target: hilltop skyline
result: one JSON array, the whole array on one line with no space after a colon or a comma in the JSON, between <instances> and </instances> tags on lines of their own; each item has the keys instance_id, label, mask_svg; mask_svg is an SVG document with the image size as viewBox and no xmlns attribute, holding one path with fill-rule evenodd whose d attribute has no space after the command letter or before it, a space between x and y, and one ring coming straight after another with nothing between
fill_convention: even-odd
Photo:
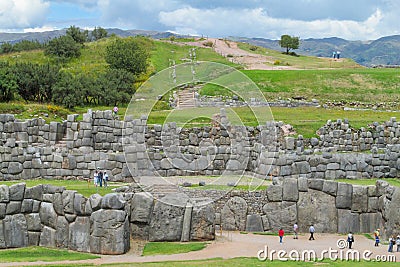
<instances>
[{"instance_id":1,"label":"hilltop skyline","mask_svg":"<svg viewBox=\"0 0 400 267\"><path fill-rule=\"evenodd\" d=\"M377 39L384 36L400 34L400 30L397 26L400 18L397 12L400 8L400 1L394 0L379 0L375 1L363 0L344 1L340 0L290 0L286 1L270 0L265 1L257 0L242 1L236 0L199 1L191 0L166 0L162 1L150 0L137 0L133 1L117 0L3 0L0 4L0 32L28 32L52 30L66 28L71 25L91 29L97 26L108 28L137 29L175 32L181 34L203 35L217 37L232 36L259 37L277 39L283 34L288 34L298 36L303 39L308 38L321 38L334 36L350 40L366 40Z\"/></svg>"}]
</instances>

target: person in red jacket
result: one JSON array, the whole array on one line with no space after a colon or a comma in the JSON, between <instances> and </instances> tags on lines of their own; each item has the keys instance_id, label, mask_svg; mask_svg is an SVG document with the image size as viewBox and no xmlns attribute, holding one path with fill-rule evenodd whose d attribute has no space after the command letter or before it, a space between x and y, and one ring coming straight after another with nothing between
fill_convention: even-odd
<instances>
[{"instance_id":1,"label":"person in red jacket","mask_svg":"<svg viewBox=\"0 0 400 267\"><path fill-rule=\"evenodd\" d=\"M278 233L280 241L280 244L284 243L283 242L284 231L281 227Z\"/></svg>"}]
</instances>

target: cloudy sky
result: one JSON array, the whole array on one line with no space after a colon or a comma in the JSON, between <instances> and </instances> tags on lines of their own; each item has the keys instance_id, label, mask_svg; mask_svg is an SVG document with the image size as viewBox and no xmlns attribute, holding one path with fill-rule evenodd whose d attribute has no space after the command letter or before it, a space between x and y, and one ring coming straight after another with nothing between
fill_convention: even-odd
<instances>
[{"instance_id":1,"label":"cloudy sky","mask_svg":"<svg viewBox=\"0 0 400 267\"><path fill-rule=\"evenodd\" d=\"M261 37L273 39L279 39L282 34L288 34L304 38L318 38L335 36L351 40L367 40L376 39L383 36L400 34L399 22L400 18L400 0L395 0L0 0L0 32L17 32L40 31L65 28L74 25L84 28L92 28L99 25L104 28L115 27L123 29L136 29L166 31L171 31L183 34L190 34L217 37L234 36Z\"/></svg>"}]
</instances>

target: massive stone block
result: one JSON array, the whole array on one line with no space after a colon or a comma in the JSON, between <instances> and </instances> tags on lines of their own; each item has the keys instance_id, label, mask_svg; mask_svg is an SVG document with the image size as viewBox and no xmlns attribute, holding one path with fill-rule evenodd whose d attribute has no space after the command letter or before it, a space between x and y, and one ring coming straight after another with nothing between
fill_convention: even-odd
<instances>
[{"instance_id":1,"label":"massive stone block","mask_svg":"<svg viewBox=\"0 0 400 267\"><path fill-rule=\"evenodd\" d=\"M59 215L64 215L64 211L63 200L62 193L55 193L53 196L53 205L55 212Z\"/></svg>"},{"instance_id":2,"label":"massive stone block","mask_svg":"<svg viewBox=\"0 0 400 267\"><path fill-rule=\"evenodd\" d=\"M357 213L353 213L349 210L339 209L338 212L338 232L341 233L346 233L351 232L356 233L360 232L360 215Z\"/></svg>"},{"instance_id":3,"label":"massive stone block","mask_svg":"<svg viewBox=\"0 0 400 267\"><path fill-rule=\"evenodd\" d=\"M4 233L4 229L3 220L0 220L0 249L2 249L6 248L6 242Z\"/></svg>"},{"instance_id":4,"label":"massive stone block","mask_svg":"<svg viewBox=\"0 0 400 267\"><path fill-rule=\"evenodd\" d=\"M18 183L20 184L15 184L10 186L9 189L9 195L10 201L22 201L24 197L25 185L25 183Z\"/></svg>"},{"instance_id":5,"label":"massive stone block","mask_svg":"<svg viewBox=\"0 0 400 267\"><path fill-rule=\"evenodd\" d=\"M269 202L263 206L263 210L266 215L268 219L269 228L277 232L281 227L286 231L291 230L293 225L297 220L297 212L296 203L292 202Z\"/></svg>"},{"instance_id":6,"label":"massive stone block","mask_svg":"<svg viewBox=\"0 0 400 267\"><path fill-rule=\"evenodd\" d=\"M64 212L70 214L74 214L74 204L75 192L73 191L67 190L62 193L62 198L63 202Z\"/></svg>"},{"instance_id":7,"label":"massive stone block","mask_svg":"<svg viewBox=\"0 0 400 267\"><path fill-rule=\"evenodd\" d=\"M90 218L88 217L77 217L75 221L76 222L74 222L70 224L69 235L69 247L72 251L73 250L84 252L90 252L89 239L90 241Z\"/></svg>"},{"instance_id":8,"label":"massive stone block","mask_svg":"<svg viewBox=\"0 0 400 267\"><path fill-rule=\"evenodd\" d=\"M25 193L24 198L27 199L32 199L40 201L42 201L43 195L43 187L42 185L38 185L30 188L25 188Z\"/></svg>"},{"instance_id":9,"label":"massive stone block","mask_svg":"<svg viewBox=\"0 0 400 267\"><path fill-rule=\"evenodd\" d=\"M227 201L223 208L221 212L221 226L223 230L239 230L244 231L246 226L247 210L247 203L243 198L235 196Z\"/></svg>"},{"instance_id":10,"label":"massive stone block","mask_svg":"<svg viewBox=\"0 0 400 267\"><path fill-rule=\"evenodd\" d=\"M25 217L27 225L28 232L29 231L41 231L42 227L41 220L39 214L40 213L29 213L31 214L26 214Z\"/></svg>"},{"instance_id":11,"label":"massive stone block","mask_svg":"<svg viewBox=\"0 0 400 267\"><path fill-rule=\"evenodd\" d=\"M39 213L42 224L43 224L50 227L54 229L56 229L57 223L57 215L51 203L43 202L42 201L40 211Z\"/></svg>"},{"instance_id":12,"label":"massive stone block","mask_svg":"<svg viewBox=\"0 0 400 267\"><path fill-rule=\"evenodd\" d=\"M270 202L277 202L282 201L282 198L283 190L282 186L278 185L272 185L267 188L267 197Z\"/></svg>"},{"instance_id":13,"label":"massive stone block","mask_svg":"<svg viewBox=\"0 0 400 267\"><path fill-rule=\"evenodd\" d=\"M283 201L290 201L297 202L299 198L299 193L297 179L291 178L285 178L283 182L283 186L282 195Z\"/></svg>"},{"instance_id":14,"label":"massive stone block","mask_svg":"<svg viewBox=\"0 0 400 267\"><path fill-rule=\"evenodd\" d=\"M367 212L368 208L368 192L366 187L365 186L353 185L352 204L351 208L352 212L356 212L360 213Z\"/></svg>"},{"instance_id":15,"label":"massive stone block","mask_svg":"<svg viewBox=\"0 0 400 267\"><path fill-rule=\"evenodd\" d=\"M341 209L350 209L352 205L352 201L353 187L351 184L342 183L338 183L338 188L336 200L336 208Z\"/></svg>"},{"instance_id":16,"label":"massive stone block","mask_svg":"<svg viewBox=\"0 0 400 267\"><path fill-rule=\"evenodd\" d=\"M324 180L324 184L322 190L322 191L329 194L333 196L336 196L337 194L338 183L334 181L330 181L326 180L325 182Z\"/></svg>"},{"instance_id":17,"label":"massive stone block","mask_svg":"<svg viewBox=\"0 0 400 267\"><path fill-rule=\"evenodd\" d=\"M58 216L57 221L57 225L55 235L55 246L58 248L68 248L69 242L69 226L68 222L64 216Z\"/></svg>"},{"instance_id":18,"label":"massive stone block","mask_svg":"<svg viewBox=\"0 0 400 267\"><path fill-rule=\"evenodd\" d=\"M9 188L7 185L0 185L0 203L8 203L10 201Z\"/></svg>"},{"instance_id":19,"label":"massive stone block","mask_svg":"<svg viewBox=\"0 0 400 267\"><path fill-rule=\"evenodd\" d=\"M41 233L40 238L39 246L50 247L56 247L56 230L47 226L44 226Z\"/></svg>"},{"instance_id":20,"label":"massive stone block","mask_svg":"<svg viewBox=\"0 0 400 267\"><path fill-rule=\"evenodd\" d=\"M151 218L149 232L149 241L178 241L181 239L183 222L186 205L188 201L188 197L186 195L177 193L179 194L171 194L167 195L158 201L155 204Z\"/></svg>"},{"instance_id":21,"label":"massive stone block","mask_svg":"<svg viewBox=\"0 0 400 267\"><path fill-rule=\"evenodd\" d=\"M371 233L377 229L382 229L382 217L380 213L363 213L365 214L360 214L360 232L363 233Z\"/></svg>"},{"instance_id":22,"label":"massive stone block","mask_svg":"<svg viewBox=\"0 0 400 267\"><path fill-rule=\"evenodd\" d=\"M102 200L101 205L102 209L123 209L125 206L125 201L121 194L115 193L112 193L105 195Z\"/></svg>"},{"instance_id":23,"label":"massive stone block","mask_svg":"<svg viewBox=\"0 0 400 267\"><path fill-rule=\"evenodd\" d=\"M250 214L252 215L247 215L246 226L246 231L249 232L263 232L264 230L264 229L261 216L258 214Z\"/></svg>"},{"instance_id":24,"label":"massive stone block","mask_svg":"<svg viewBox=\"0 0 400 267\"><path fill-rule=\"evenodd\" d=\"M6 246L8 248L13 248L24 247L28 245L28 234L26 220L23 214L17 214L15 215L7 215L3 221L4 225L4 234Z\"/></svg>"},{"instance_id":25,"label":"massive stone block","mask_svg":"<svg viewBox=\"0 0 400 267\"><path fill-rule=\"evenodd\" d=\"M154 204L154 199L149 193L143 192L140 193L136 193L133 197L132 201L131 202L131 217L130 221L133 222L145 223L149 223Z\"/></svg>"},{"instance_id":26,"label":"massive stone block","mask_svg":"<svg viewBox=\"0 0 400 267\"><path fill-rule=\"evenodd\" d=\"M193 208L192 212L191 225L190 236L190 240L197 241L207 240L211 240L215 239L215 211L210 199L209 203L204 205L199 205L200 203L196 204Z\"/></svg>"},{"instance_id":27,"label":"massive stone block","mask_svg":"<svg viewBox=\"0 0 400 267\"><path fill-rule=\"evenodd\" d=\"M103 254L121 254L125 253L129 250L130 246L129 223L128 217L126 212L121 210L110 210L100 209L100 210L93 212L90 218L90 222L92 226L92 230L90 238L90 252L94 253Z\"/></svg>"},{"instance_id":28,"label":"massive stone block","mask_svg":"<svg viewBox=\"0 0 400 267\"><path fill-rule=\"evenodd\" d=\"M317 233L318 232L337 232L337 211L335 205L335 197L320 191L309 189L308 193L304 192L300 192L300 196L297 205L298 212L297 214L298 222L300 230L308 232L308 228L313 223Z\"/></svg>"}]
</instances>

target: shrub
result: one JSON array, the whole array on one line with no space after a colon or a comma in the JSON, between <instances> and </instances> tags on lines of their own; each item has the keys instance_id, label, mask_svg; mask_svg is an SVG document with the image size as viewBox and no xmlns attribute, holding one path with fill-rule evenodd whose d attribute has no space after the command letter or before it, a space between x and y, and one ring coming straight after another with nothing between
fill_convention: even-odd
<instances>
[{"instance_id":1,"label":"shrub","mask_svg":"<svg viewBox=\"0 0 400 267\"><path fill-rule=\"evenodd\" d=\"M206 41L208 42L204 42L203 45L207 47L213 47L213 42L211 41Z\"/></svg>"},{"instance_id":2,"label":"shrub","mask_svg":"<svg viewBox=\"0 0 400 267\"><path fill-rule=\"evenodd\" d=\"M252 51L255 51L259 49L257 48L259 47L252 45L248 48Z\"/></svg>"}]
</instances>

